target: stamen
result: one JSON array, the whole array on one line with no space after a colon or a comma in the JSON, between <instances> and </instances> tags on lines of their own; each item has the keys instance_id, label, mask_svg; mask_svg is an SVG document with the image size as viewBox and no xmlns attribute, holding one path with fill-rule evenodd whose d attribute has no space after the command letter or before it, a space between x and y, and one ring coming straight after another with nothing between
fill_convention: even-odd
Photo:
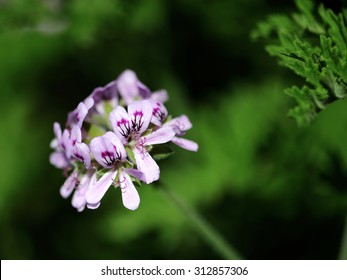
<instances>
[{"instance_id":1,"label":"stamen","mask_svg":"<svg viewBox=\"0 0 347 280\"><path fill-rule=\"evenodd\" d=\"M184 123L179 120L176 120L175 125L182 131L184 131L185 127Z\"/></svg>"},{"instance_id":2,"label":"stamen","mask_svg":"<svg viewBox=\"0 0 347 280\"><path fill-rule=\"evenodd\" d=\"M122 187L121 184L126 182L126 178L124 176L122 180L120 180L120 176L117 181L113 180L113 185L115 186L119 186L123 193L124 188L125 190L127 186L126 185Z\"/></svg>"},{"instance_id":3,"label":"stamen","mask_svg":"<svg viewBox=\"0 0 347 280\"><path fill-rule=\"evenodd\" d=\"M127 183L125 183L123 187L120 187L122 192L122 193L126 193L127 185Z\"/></svg>"},{"instance_id":4,"label":"stamen","mask_svg":"<svg viewBox=\"0 0 347 280\"><path fill-rule=\"evenodd\" d=\"M146 137L144 137L139 139L136 145L136 147L140 152L142 160L144 160L144 158L148 156L148 153L145 147L146 139L147 141Z\"/></svg>"},{"instance_id":5,"label":"stamen","mask_svg":"<svg viewBox=\"0 0 347 280\"><path fill-rule=\"evenodd\" d=\"M124 176L122 181L119 181L119 186L123 194L124 193L125 193L127 188L126 179ZM124 183L124 186L121 186L122 183Z\"/></svg>"}]
</instances>

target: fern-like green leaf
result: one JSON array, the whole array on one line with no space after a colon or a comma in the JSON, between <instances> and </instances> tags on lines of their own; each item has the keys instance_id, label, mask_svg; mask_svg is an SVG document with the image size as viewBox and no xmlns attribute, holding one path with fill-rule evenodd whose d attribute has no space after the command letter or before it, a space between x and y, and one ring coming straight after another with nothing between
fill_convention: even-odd
<instances>
[{"instance_id":1,"label":"fern-like green leaf","mask_svg":"<svg viewBox=\"0 0 347 280\"><path fill-rule=\"evenodd\" d=\"M289 111L289 116L294 117L297 121L299 125L306 125L312 122L320 111L324 109L329 104L337 100L342 99L347 95L347 31L346 27L347 17L347 12L345 8L339 14L335 14L332 10L326 8L322 5L316 8L311 0L297 0L296 4L300 13L295 13L289 16L283 15L270 15L267 20L259 23L257 28L252 34L253 39L264 38L270 42L266 47L267 52L278 59L279 64L290 69L296 74L304 79L306 84L302 87L294 86L286 90L287 94L296 100L297 106Z\"/></svg>"}]
</instances>

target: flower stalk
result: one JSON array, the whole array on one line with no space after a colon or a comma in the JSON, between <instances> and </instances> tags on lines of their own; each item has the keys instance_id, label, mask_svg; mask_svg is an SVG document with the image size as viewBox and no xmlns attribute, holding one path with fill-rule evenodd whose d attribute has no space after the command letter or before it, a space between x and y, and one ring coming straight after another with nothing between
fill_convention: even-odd
<instances>
[{"instance_id":1,"label":"flower stalk","mask_svg":"<svg viewBox=\"0 0 347 280\"><path fill-rule=\"evenodd\" d=\"M169 201L180 211L181 211L190 223L207 243L224 259L229 260L238 260L242 259L241 255L224 239L222 235L213 228L204 217L199 214L199 213L176 194L171 190L165 186L159 183L158 188Z\"/></svg>"},{"instance_id":2,"label":"flower stalk","mask_svg":"<svg viewBox=\"0 0 347 280\"><path fill-rule=\"evenodd\" d=\"M340 260L347 260L347 216L346 214L345 220L344 227L343 231L341 244L340 248L339 257Z\"/></svg>"}]
</instances>

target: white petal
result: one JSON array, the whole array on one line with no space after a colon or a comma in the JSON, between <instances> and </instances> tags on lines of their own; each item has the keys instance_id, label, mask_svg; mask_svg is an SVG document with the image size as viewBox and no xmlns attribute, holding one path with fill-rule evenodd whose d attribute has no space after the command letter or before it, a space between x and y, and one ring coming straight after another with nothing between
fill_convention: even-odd
<instances>
[{"instance_id":1,"label":"white petal","mask_svg":"<svg viewBox=\"0 0 347 280\"><path fill-rule=\"evenodd\" d=\"M103 116L106 115L105 108L105 104L103 100L99 102L98 102L95 107L95 108L98 113L99 114Z\"/></svg>"},{"instance_id":2,"label":"white petal","mask_svg":"<svg viewBox=\"0 0 347 280\"><path fill-rule=\"evenodd\" d=\"M55 122L54 125L54 130L55 138L56 138L59 143L62 136L62 132L61 127L59 123Z\"/></svg>"},{"instance_id":3,"label":"white petal","mask_svg":"<svg viewBox=\"0 0 347 280\"><path fill-rule=\"evenodd\" d=\"M70 139L72 148L77 142L81 142L82 140L82 135L80 127L76 125L74 125L71 130L71 132Z\"/></svg>"},{"instance_id":4,"label":"white petal","mask_svg":"<svg viewBox=\"0 0 347 280\"><path fill-rule=\"evenodd\" d=\"M124 146L121 141L114 132L110 131L104 134L104 137L108 138L111 142L115 150L119 155L119 156L118 160L123 161L125 161L126 157L126 151L124 147Z\"/></svg>"},{"instance_id":5,"label":"white petal","mask_svg":"<svg viewBox=\"0 0 347 280\"><path fill-rule=\"evenodd\" d=\"M171 141L175 144L187 150L197 152L198 150L198 144L195 142L187 139L176 137L174 137Z\"/></svg>"},{"instance_id":6,"label":"white petal","mask_svg":"<svg viewBox=\"0 0 347 280\"><path fill-rule=\"evenodd\" d=\"M129 94L133 94L137 92L137 90L136 83L138 79L134 71L128 69L126 70L125 70L118 76L117 81L117 85L121 94L125 94L123 93Z\"/></svg>"},{"instance_id":7,"label":"white petal","mask_svg":"<svg viewBox=\"0 0 347 280\"><path fill-rule=\"evenodd\" d=\"M161 126L168 114L168 112L165 106L160 102L151 100L150 102L152 106L152 115L151 122L157 126Z\"/></svg>"},{"instance_id":8,"label":"white petal","mask_svg":"<svg viewBox=\"0 0 347 280\"><path fill-rule=\"evenodd\" d=\"M89 209L93 209L93 210L98 208L99 207L101 203L99 202L95 204L91 204L87 203L87 208Z\"/></svg>"},{"instance_id":9,"label":"white petal","mask_svg":"<svg viewBox=\"0 0 347 280\"><path fill-rule=\"evenodd\" d=\"M97 162L101 165L106 168L112 168L116 161L124 161L126 157L126 154L124 146L113 132L108 132L102 136L96 137L90 142L90 148L93 155Z\"/></svg>"},{"instance_id":10,"label":"white petal","mask_svg":"<svg viewBox=\"0 0 347 280\"><path fill-rule=\"evenodd\" d=\"M137 167L140 171L144 173L145 177L145 182L148 184L159 179L160 174L160 170L158 165L157 164L147 151L143 150L140 150L139 148L135 148L133 149Z\"/></svg>"},{"instance_id":11,"label":"white petal","mask_svg":"<svg viewBox=\"0 0 347 280\"><path fill-rule=\"evenodd\" d=\"M90 177L89 175L85 175L81 178L80 182L75 191L72 198L72 206L78 210L80 212L84 210L86 204L85 193L87 192L90 181Z\"/></svg>"},{"instance_id":12,"label":"white petal","mask_svg":"<svg viewBox=\"0 0 347 280\"><path fill-rule=\"evenodd\" d=\"M119 178L120 182L120 186L122 193L122 197L123 205L127 208L131 210L136 210L138 207L140 203L140 198L138 193L134 185L129 176L126 172L122 171Z\"/></svg>"},{"instance_id":13,"label":"white petal","mask_svg":"<svg viewBox=\"0 0 347 280\"><path fill-rule=\"evenodd\" d=\"M76 171L75 173L74 171L65 181L63 185L60 189L60 193L63 198L67 198L72 193L76 186L78 182L77 175Z\"/></svg>"},{"instance_id":14,"label":"white petal","mask_svg":"<svg viewBox=\"0 0 347 280\"><path fill-rule=\"evenodd\" d=\"M91 163L91 159L90 150L87 144L83 143L76 143L73 152L74 157L83 163L87 169L89 168Z\"/></svg>"},{"instance_id":15,"label":"white petal","mask_svg":"<svg viewBox=\"0 0 347 280\"><path fill-rule=\"evenodd\" d=\"M86 194L86 200L88 204L96 204L100 202L102 198L105 194L114 181L116 177L117 173L117 171L110 171L106 173L105 173L94 185L89 188Z\"/></svg>"},{"instance_id":16,"label":"white petal","mask_svg":"<svg viewBox=\"0 0 347 280\"><path fill-rule=\"evenodd\" d=\"M114 163L115 163L115 158L113 149L111 141L105 137L99 136L100 137L95 137L90 143L90 148L93 155L96 161L105 168L112 168Z\"/></svg>"},{"instance_id":17,"label":"white petal","mask_svg":"<svg viewBox=\"0 0 347 280\"><path fill-rule=\"evenodd\" d=\"M88 112L88 108L86 106L83 102L80 102L76 110L75 117L76 117L77 125L80 127L82 127L83 122Z\"/></svg>"},{"instance_id":18,"label":"white petal","mask_svg":"<svg viewBox=\"0 0 347 280\"><path fill-rule=\"evenodd\" d=\"M130 117L131 123L131 127L132 131L136 133L137 135L141 135L147 129L152 117L152 107L149 101L145 100L141 100L143 101L136 101L131 103L128 107L128 113Z\"/></svg>"},{"instance_id":19,"label":"white petal","mask_svg":"<svg viewBox=\"0 0 347 280\"><path fill-rule=\"evenodd\" d=\"M88 192L88 189L93 188L93 187L96 183L97 181L97 177L96 172L94 173L93 174L90 179L89 185L87 190ZM96 209L100 206L100 202L99 202L95 204L91 204L87 203L87 208L90 209Z\"/></svg>"},{"instance_id":20,"label":"white petal","mask_svg":"<svg viewBox=\"0 0 347 280\"><path fill-rule=\"evenodd\" d=\"M83 101L85 102L83 102L87 110L89 110L94 105L94 101L92 97L88 97Z\"/></svg>"},{"instance_id":21,"label":"white petal","mask_svg":"<svg viewBox=\"0 0 347 280\"><path fill-rule=\"evenodd\" d=\"M169 99L168 94L166 90L162 89L152 93L151 98L153 100L158 101L164 103Z\"/></svg>"},{"instance_id":22,"label":"white petal","mask_svg":"<svg viewBox=\"0 0 347 280\"><path fill-rule=\"evenodd\" d=\"M141 137L142 141L145 144L143 145L148 145L161 144L169 142L175 135L175 133L171 126L165 126L153 132L146 136Z\"/></svg>"},{"instance_id":23,"label":"white petal","mask_svg":"<svg viewBox=\"0 0 347 280\"><path fill-rule=\"evenodd\" d=\"M54 152L50 154L50 156L49 160L51 164L60 169L62 169L67 168L70 164L66 157L65 152L60 152L60 151L58 152Z\"/></svg>"},{"instance_id":24,"label":"white petal","mask_svg":"<svg viewBox=\"0 0 347 280\"><path fill-rule=\"evenodd\" d=\"M127 168L123 170L125 171L125 172L131 176L132 176L142 181L145 181L145 177L144 173L136 169L131 168Z\"/></svg>"},{"instance_id":25,"label":"white petal","mask_svg":"<svg viewBox=\"0 0 347 280\"><path fill-rule=\"evenodd\" d=\"M124 108L120 106L119 106L111 112L109 116L109 119L113 130L116 134L122 141L125 145L128 141L128 138L131 132L131 122L130 117Z\"/></svg>"},{"instance_id":26,"label":"white petal","mask_svg":"<svg viewBox=\"0 0 347 280\"><path fill-rule=\"evenodd\" d=\"M126 103L130 102L139 95L139 91L137 86L137 82L138 80L136 74L131 70L126 70L118 77L117 82L117 87L120 94L122 96Z\"/></svg>"},{"instance_id":27,"label":"white petal","mask_svg":"<svg viewBox=\"0 0 347 280\"><path fill-rule=\"evenodd\" d=\"M150 98L151 94L151 92L147 86L142 83L142 82L138 80L137 83L137 85L139 93L139 97L143 98L141 99L146 99ZM127 104L129 104L128 102Z\"/></svg>"},{"instance_id":28,"label":"white petal","mask_svg":"<svg viewBox=\"0 0 347 280\"><path fill-rule=\"evenodd\" d=\"M61 143L60 144L62 148L65 152L68 159L70 159L72 152L72 144L70 138L70 132L66 129L64 129L61 139Z\"/></svg>"},{"instance_id":29,"label":"white petal","mask_svg":"<svg viewBox=\"0 0 347 280\"><path fill-rule=\"evenodd\" d=\"M117 107L119 102L118 103L118 98L116 95L115 97L109 100L110 104L112 108L116 108Z\"/></svg>"},{"instance_id":30,"label":"white petal","mask_svg":"<svg viewBox=\"0 0 347 280\"><path fill-rule=\"evenodd\" d=\"M55 138L51 140L50 144L50 148L55 149L57 149L59 145L59 143L57 139Z\"/></svg>"},{"instance_id":31,"label":"white petal","mask_svg":"<svg viewBox=\"0 0 347 280\"><path fill-rule=\"evenodd\" d=\"M163 126L171 126L177 128L177 130L176 134L179 136L183 135L185 131L186 131L192 128L192 125L189 119L186 115L182 115L180 116L175 118L164 124L166 125Z\"/></svg>"}]
</instances>

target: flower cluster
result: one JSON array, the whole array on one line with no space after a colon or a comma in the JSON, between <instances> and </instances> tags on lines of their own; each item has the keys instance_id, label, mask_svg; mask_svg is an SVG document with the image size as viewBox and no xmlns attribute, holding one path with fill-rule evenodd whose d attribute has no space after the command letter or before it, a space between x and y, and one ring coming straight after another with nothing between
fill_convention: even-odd
<instances>
[{"instance_id":1,"label":"flower cluster","mask_svg":"<svg viewBox=\"0 0 347 280\"><path fill-rule=\"evenodd\" d=\"M79 103L76 109L69 113L64 131L58 123L54 123L54 131L55 137L50 144L54 150L50 156L50 163L56 167L63 170L66 179L59 192L65 199L73 193L72 204L78 211L82 211L86 208L94 209L98 207L104 195L112 185L121 189L123 205L130 210L138 209L140 198L135 186L140 181L149 184L159 179L160 169L154 158L156 147L162 147L164 143L171 142L185 149L192 151L198 151L198 144L181 136L193 126L186 115L182 115L176 118L170 118L164 104L168 99L168 93L164 90L153 92L139 80L134 72L130 70L126 70L115 80L103 87L96 88L83 102Z\"/></svg>"}]
</instances>

